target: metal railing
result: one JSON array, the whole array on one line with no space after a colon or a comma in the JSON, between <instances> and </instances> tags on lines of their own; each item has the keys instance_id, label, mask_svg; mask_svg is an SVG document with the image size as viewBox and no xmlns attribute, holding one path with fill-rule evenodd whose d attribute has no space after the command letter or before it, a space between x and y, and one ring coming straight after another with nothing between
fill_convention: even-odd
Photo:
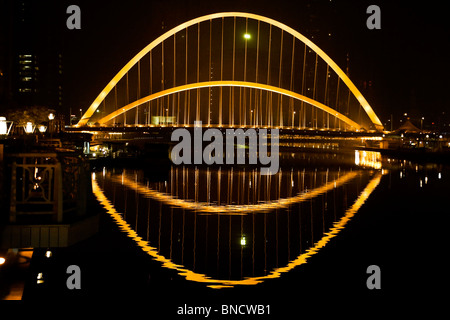
<instances>
[{"instance_id":1,"label":"metal railing","mask_svg":"<svg viewBox=\"0 0 450 320\"><path fill-rule=\"evenodd\" d=\"M63 214L70 211L77 211L77 214L83 214L86 209L86 203L89 179L85 178L88 171L88 164L81 158L73 153L62 153L51 152L47 153L25 153L11 154L12 161L11 166L9 221L15 223L18 215L51 215L54 222L61 223L63 220Z\"/></svg>"}]
</instances>

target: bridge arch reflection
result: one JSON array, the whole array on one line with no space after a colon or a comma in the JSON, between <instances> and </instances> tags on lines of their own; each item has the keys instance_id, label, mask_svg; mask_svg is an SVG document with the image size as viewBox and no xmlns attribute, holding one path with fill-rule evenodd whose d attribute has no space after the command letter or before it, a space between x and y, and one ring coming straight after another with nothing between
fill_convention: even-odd
<instances>
[{"instance_id":1,"label":"bridge arch reflection","mask_svg":"<svg viewBox=\"0 0 450 320\"><path fill-rule=\"evenodd\" d=\"M284 177L299 176L308 181L293 194L283 199L291 199L291 203L285 203L279 199L266 199L277 205L266 207L267 203L247 204L244 210L227 213L223 210L217 210L217 199L210 199L210 204L206 206L185 206L202 198L193 188L191 198L187 197L180 203L171 201L177 193L171 186L171 180L155 183L147 183L134 172L130 174L114 175L110 173L98 174L93 178L93 186L94 194L118 225L140 248L166 268L176 270L178 274L191 281L201 282L211 287L216 288L239 285L253 285L269 279L276 278L298 266L307 262L308 258L315 254L343 229L378 185L382 176L379 171L365 170L342 172L333 172L327 171L306 173L302 170L287 170ZM282 178L278 181L272 181L271 185L289 184L292 180ZM235 177L235 186L241 185L240 176L233 172L229 177ZM228 179L228 173L222 174L213 183ZM312 194L308 199L297 198L298 194ZM212 171L205 171L201 174L212 177ZM158 190L157 193L146 192L144 188ZM289 188L285 188L283 196L289 195ZM251 181L251 173L243 183ZM192 175L200 175L200 171L193 171ZM177 180L177 175L172 175L173 183ZM246 190L243 194L247 196L252 194ZM261 205L261 210L255 210L257 205ZM164 193L157 185L169 192ZM207 192L203 192L203 197L208 197ZM178 180L183 174L178 173Z\"/></svg>"}]
</instances>

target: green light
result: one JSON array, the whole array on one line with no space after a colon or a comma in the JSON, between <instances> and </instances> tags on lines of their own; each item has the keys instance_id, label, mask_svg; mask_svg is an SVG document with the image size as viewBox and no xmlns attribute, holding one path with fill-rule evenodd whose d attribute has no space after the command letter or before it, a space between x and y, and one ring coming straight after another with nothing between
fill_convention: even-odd
<instances>
[{"instance_id":1,"label":"green light","mask_svg":"<svg viewBox=\"0 0 450 320\"><path fill-rule=\"evenodd\" d=\"M251 38L251 35L247 33L245 35L244 33L244 38L247 39L247 40Z\"/></svg>"}]
</instances>

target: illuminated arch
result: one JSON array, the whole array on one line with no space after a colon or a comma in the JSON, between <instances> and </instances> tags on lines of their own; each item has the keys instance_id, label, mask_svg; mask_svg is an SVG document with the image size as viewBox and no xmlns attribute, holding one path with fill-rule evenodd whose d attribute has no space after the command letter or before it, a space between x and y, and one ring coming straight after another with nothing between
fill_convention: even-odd
<instances>
[{"instance_id":1,"label":"illuminated arch","mask_svg":"<svg viewBox=\"0 0 450 320\"><path fill-rule=\"evenodd\" d=\"M344 115L329 107L317 101L292 91L260 83L239 81L206 81L208 82L193 83L168 89L149 95L120 108L98 121L100 125L102 125L116 117L142 104L158 98L179 92L200 88L220 86L226 86L245 87L265 90L281 94L306 102L330 114L343 121L358 131L361 127L361 126Z\"/></svg>"},{"instance_id":2,"label":"illuminated arch","mask_svg":"<svg viewBox=\"0 0 450 320\"><path fill-rule=\"evenodd\" d=\"M383 125L365 98L345 73L329 56L316 45L302 34L280 22L263 16L249 13L239 12L223 12L219 13L211 14L196 18L181 24L165 33L152 42L143 49L134 57L120 70L100 93L79 121L76 126L86 125L91 116L92 116L103 100L114 87L131 68L142 58L154 48L170 37L174 35L178 32L193 25L206 21L220 18L231 17L239 17L248 18L261 21L273 25L290 34L302 42L320 56L346 85L356 98L365 111L377 130L383 130Z\"/></svg>"}]
</instances>

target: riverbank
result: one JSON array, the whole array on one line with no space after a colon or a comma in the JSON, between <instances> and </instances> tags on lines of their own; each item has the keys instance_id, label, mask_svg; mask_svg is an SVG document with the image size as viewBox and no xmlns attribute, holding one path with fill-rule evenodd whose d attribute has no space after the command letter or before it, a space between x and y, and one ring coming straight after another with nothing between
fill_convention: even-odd
<instances>
[{"instance_id":1,"label":"riverbank","mask_svg":"<svg viewBox=\"0 0 450 320\"><path fill-rule=\"evenodd\" d=\"M422 163L435 163L450 164L450 151L433 151L428 149L422 148L405 148L389 149L373 148L365 147L356 148L356 150L362 150L380 152L381 155L384 156L397 159L414 161Z\"/></svg>"}]
</instances>

